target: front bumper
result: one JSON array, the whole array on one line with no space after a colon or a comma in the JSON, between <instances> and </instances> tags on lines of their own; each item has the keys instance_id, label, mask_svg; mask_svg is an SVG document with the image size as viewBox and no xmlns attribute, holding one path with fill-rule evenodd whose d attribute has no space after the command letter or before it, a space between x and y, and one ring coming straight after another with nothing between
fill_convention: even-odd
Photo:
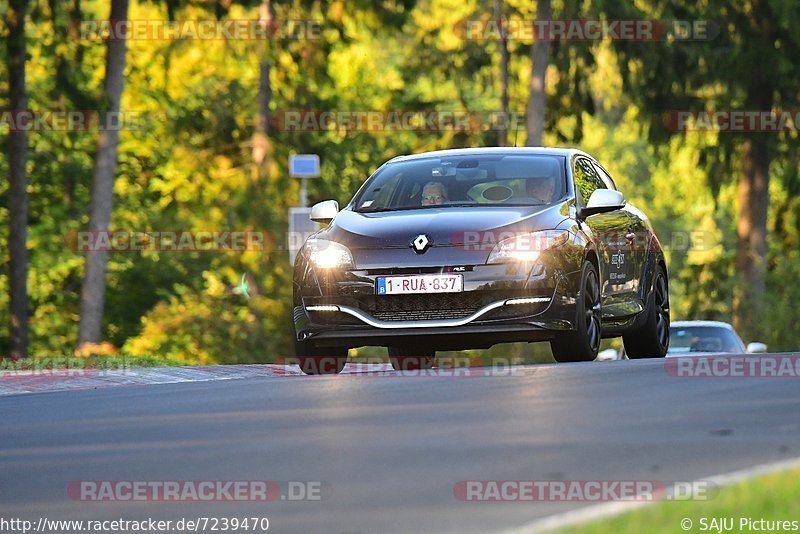
<instances>
[{"instance_id":1,"label":"front bumper","mask_svg":"<svg viewBox=\"0 0 800 534\"><path fill-rule=\"evenodd\" d=\"M540 262L526 268L516 265L481 265L460 267L464 271L454 271L452 267L402 268L318 273L308 269L296 280L294 316L295 332L299 341L311 341L320 346L403 345L421 343L439 350L458 350L470 348L486 348L496 343L520 341L540 341L552 339L558 331L574 330L576 272L569 272ZM385 275L435 273L458 272L463 275L464 291L459 293L411 295L375 295L376 277Z\"/></svg>"}]
</instances>

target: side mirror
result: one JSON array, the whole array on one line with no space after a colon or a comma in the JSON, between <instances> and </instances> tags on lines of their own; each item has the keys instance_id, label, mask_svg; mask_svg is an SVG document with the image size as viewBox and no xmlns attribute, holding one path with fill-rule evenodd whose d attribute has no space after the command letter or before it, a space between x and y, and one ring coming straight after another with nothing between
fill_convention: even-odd
<instances>
[{"instance_id":1,"label":"side mirror","mask_svg":"<svg viewBox=\"0 0 800 534\"><path fill-rule=\"evenodd\" d=\"M596 214L609 212L623 208L625 204L624 196L621 192L609 189L597 189L592 194L587 203L580 211L580 216L583 218Z\"/></svg>"},{"instance_id":2,"label":"side mirror","mask_svg":"<svg viewBox=\"0 0 800 534\"><path fill-rule=\"evenodd\" d=\"M747 353L766 353L768 348L766 344L759 342L752 342L747 345L746 349Z\"/></svg>"},{"instance_id":3,"label":"side mirror","mask_svg":"<svg viewBox=\"0 0 800 534\"><path fill-rule=\"evenodd\" d=\"M312 221L320 223L330 223L339 211L339 206L337 200L327 200L315 204L311 209L309 218Z\"/></svg>"}]
</instances>

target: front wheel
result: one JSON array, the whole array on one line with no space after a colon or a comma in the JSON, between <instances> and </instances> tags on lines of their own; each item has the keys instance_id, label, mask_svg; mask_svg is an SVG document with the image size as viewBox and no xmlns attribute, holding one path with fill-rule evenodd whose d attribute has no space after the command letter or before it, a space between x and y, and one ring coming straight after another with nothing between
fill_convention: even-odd
<instances>
[{"instance_id":1,"label":"front wheel","mask_svg":"<svg viewBox=\"0 0 800 534\"><path fill-rule=\"evenodd\" d=\"M597 357L601 339L601 305L600 286L597 271L594 265L588 261L582 266L580 288L576 305L576 330L567 334L561 334L549 343L555 360L561 362L592 361Z\"/></svg>"},{"instance_id":2,"label":"front wheel","mask_svg":"<svg viewBox=\"0 0 800 534\"><path fill-rule=\"evenodd\" d=\"M301 370L307 375L336 374L340 373L343 369L347 361L348 353L348 348L332 347L315 347L310 342L296 341L295 344L297 359Z\"/></svg>"},{"instance_id":3,"label":"front wheel","mask_svg":"<svg viewBox=\"0 0 800 534\"><path fill-rule=\"evenodd\" d=\"M645 312L646 320L642 327L635 331L623 336L624 347L629 359L652 358L665 357L669 343L670 312L667 274L661 265L657 265L653 288Z\"/></svg>"}]
</instances>

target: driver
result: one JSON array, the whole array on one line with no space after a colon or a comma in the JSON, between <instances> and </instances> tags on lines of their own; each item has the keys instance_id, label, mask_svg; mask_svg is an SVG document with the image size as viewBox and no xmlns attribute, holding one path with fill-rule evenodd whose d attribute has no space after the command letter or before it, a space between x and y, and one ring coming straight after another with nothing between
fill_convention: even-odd
<instances>
[{"instance_id":1,"label":"driver","mask_svg":"<svg viewBox=\"0 0 800 534\"><path fill-rule=\"evenodd\" d=\"M528 196L544 203L549 203L554 200L555 188L555 179L552 177L539 177L527 179L526 190Z\"/></svg>"},{"instance_id":2,"label":"driver","mask_svg":"<svg viewBox=\"0 0 800 534\"><path fill-rule=\"evenodd\" d=\"M448 200L446 188L442 183L433 181L425 184L422 191L421 206L441 205Z\"/></svg>"}]
</instances>

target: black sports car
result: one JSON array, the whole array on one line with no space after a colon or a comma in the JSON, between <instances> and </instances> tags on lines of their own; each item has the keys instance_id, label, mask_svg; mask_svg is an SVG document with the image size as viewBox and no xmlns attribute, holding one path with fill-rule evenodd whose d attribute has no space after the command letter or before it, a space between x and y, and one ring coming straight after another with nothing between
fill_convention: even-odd
<instances>
[{"instance_id":1,"label":"black sports car","mask_svg":"<svg viewBox=\"0 0 800 534\"><path fill-rule=\"evenodd\" d=\"M365 345L387 346L395 369L430 368L436 351L487 348L500 342L549 341L556 361L594 360L602 337L622 336L629 358L664 357L669 343L669 302L667 269L661 247L645 214L625 201L608 172L590 156L576 149L526 148L476 148L440 151L397 157L384 164L365 183L342 211L334 200L318 203L311 209L311 219L328 225L309 238L297 256L294 268L294 323L297 356L302 369L309 374L339 372L345 364L349 348Z\"/></svg>"}]
</instances>

